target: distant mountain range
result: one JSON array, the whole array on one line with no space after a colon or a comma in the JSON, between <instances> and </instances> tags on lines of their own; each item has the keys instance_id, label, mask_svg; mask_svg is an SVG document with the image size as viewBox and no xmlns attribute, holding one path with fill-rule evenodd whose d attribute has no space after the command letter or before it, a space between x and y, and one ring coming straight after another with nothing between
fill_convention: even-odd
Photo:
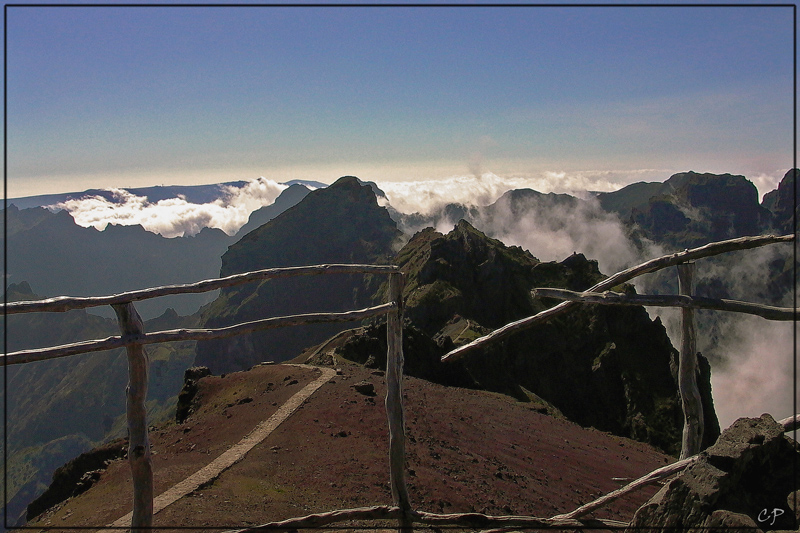
<instances>
[{"instance_id":1,"label":"distant mountain range","mask_svg":"<svg viewBox=\"0 0 800 533\"><path fill-rule=\"evenodd\" d=\"M66 211L52 212L42 207L19 209L12 203L5 212L8 261L6 268L6 283L28 282L35 291L44 297L61 295L86 296L110 294L153 286L191 282L218 277L220 269L220 259L225 250L238 239L217 229L205 228L192 237L168 238L146 231L140 226L109 225L104 231L78 226ZM282 192L275 202L251 213L249 221L237 235L264 224L301 200L310 191L305 185L293 184ZM205 294L162 298L140 303L139 312L146 318L157 316L170 307L185 315L193 313L213 297ZM216 186L198 186L204 195Z\"/></svg>"},{"instance_id":2,"label":"distant mountain range","mask_svg":"<svg viewBox=\"0 0 800 533\"><path fill-rule=\"evenodd\" d=\"M205 185L193 185L155 186L136 188L121 188L134 195L146 197L152 203L173 198L183 197L190 203L201 204L213 202L223 196L229 188L243 188L248 181L236 181ZM107 189L89 189L81 192L27 196L7 199L8 205L13 205L20 209L25 209L36 207L51 206L71 200L77 200L88 197L101 197L111 202L115 200L113 192ZM290 180L282 184L287 186L300 185L310 189L325 188L327 184L311 180Z\"/></svg>"},{"instance_id":3,"label":"distant mountain range","mask_svg":"<svg viewBox=\"0 0 800 533\"><path fill-rule=\"evenodd\" d=\"M77 226L68 213L15 205L5 212L8 259L6 282L8 299L71 295L97 295L172 283L184 283L260 268L332 262L397 263L407 274L407 342L415 342L422 359L408 358L409 371L431 380L491 390L539 403L543 410L674 451L678 425L672 369L673 350L661 324L648 318L643 309L605 310L583 309L450 368L443 368L435 360L448 349L543 307L529 296L530 287L545 285L584 289L603 276L593 258L577 252L554 262L538 261L537 250L508 246L494 238L510 223L537 209L553 214L581 209L588 215L580 223L613 218L636 247L654 243L669 251L742 235L793 232L795 215L794 170L759 204L755 187L744 176L681 173L662 183L638 183L590 200L523 189L508 192L490 206L449 205L433 215L405 214L378 205L379 188L350 176L313 191L302 182L285 189L273 204L257 210L235 237L207 228L193 237L165 238L135 226L108 226L104 232ZM88 356L9 369L9 419L10 513L16 517L44 485L55 467L88 446L120 434L125 370L119 354ZM149 330L200 325L212 327L255 318L307 311L334 311L362 307L383 299L383 279L328 276L247 285L204 297L181 296L162 302L137 304ZM187 365L204 363L216 372L233 372L265 360L285 361L315 347L349 324L255 334L224 342L153 348L153 415L169 413ZM54 344L116 333L114 322L77 311L66 315L18 316L9 321L10 349ZM794 271L790 249L768 263L773 282L758 290L766 303L778 302L792 292ZM232 183L182 189L187 200L202 202ZM381 336L367 331L353 337L346 353L357 360L364 355L352 346L373 344ZM152 200L177 191L156 187L129 191ZM723 281L699 286L698 290L729 290ZM546 223L550 232L570 219L552 217ZM652 364L642 365L638 353L653 353ZM424 228L448 226L444 232Z\"/></svg>"}]
</instances>

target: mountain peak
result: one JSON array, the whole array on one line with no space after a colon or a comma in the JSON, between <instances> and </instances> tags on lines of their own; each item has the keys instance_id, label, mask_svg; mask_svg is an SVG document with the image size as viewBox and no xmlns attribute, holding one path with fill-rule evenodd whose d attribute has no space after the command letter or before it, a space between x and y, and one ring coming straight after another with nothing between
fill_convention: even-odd
<instances>
[{"instance_id":1,"label":"mountain peak","mask_svg":"<svg viewBox=\"0 0 800 533\"><path fill-rule=\"evenodd\" d=\"M670 451L680 448L680 405L671 371L674 352L663 325L651 321L644 308L606 308L602 306L578 306L563 316L520 333L506 342L477 352L462 361L463 367L476 386L510 395L524 401L547 402L573 421L620 435L635 437ZM483 234L463 219L446 236L429 228L416 234L399 253L395 260L407 277L404 292L407 319L446 351L513 321L536 314L553 304L531 296L534 287L558 287L583 291L603 278L597 263L577 252L560 262L541 262L521 248L508 246ZM710 398L707 373L701 373L701 392L708 415L706 433L713 439L719 432ZM420 357L419 352L409 352L409 359ZM641 353L648 353L647 361L642 360Z\"/></svg>"},{"instance_id":2,"label":"mountain peak","mask_svg":"<svg viewBox=\"0 0 800 533\"><path fill-rule=\"evenodd\" d=\"M223 255L221 276L266 268L338 263L376 264L388 262L396 242L401 235L385 208L379 207L374 190L354 177L347 175L326 188L312 191L293 207L244 236ZM215 327L237 321L246 321L269 316L282 316L308 312L352 310L369 305L372 292L365 288L365 280L360 276L315 276L311 277L275 280L223 290L206 311L204 324ZM245 369L265 359L281 361L294 357L303 349L319 342L346 327L339 324L322 324L253 334L232 340L198 344L196 364L209 367L217 373Z\"/></svg>"},{"instance_id":3,"label":"mountain peak","mask_svg":"<svg viewBox=\"0 0 800 533\"><path fill-rule=\"evenodd\" d=\"M226 252L222 259L221 276L263 268L337 262L347 263L360 262L373 262L386 253L400 234L386 210L378 205L377 198L372 188L352 176L344 176L326 188L312 191L296 204L268 222L245 235Z\"/></svg>"},{"instance_id":4,"label":"mountain peak","mask_svg":"<svg viewBox=\"0 0 800 533\"><path fill-rule=\"evenodd\" d=\"M361 180L355 176L347 175L348 176L343 176L338 179L332 184L327 188L329 188L360 187L362 184Z\"/></svg>"}]
</instances>

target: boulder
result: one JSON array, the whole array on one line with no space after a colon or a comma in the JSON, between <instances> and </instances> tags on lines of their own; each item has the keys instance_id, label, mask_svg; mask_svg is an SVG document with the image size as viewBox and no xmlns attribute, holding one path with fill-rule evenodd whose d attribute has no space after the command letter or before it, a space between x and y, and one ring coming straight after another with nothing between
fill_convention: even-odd
<instances>
[{"instance_id":1,"label":"boulder","mask_svg":"<svg viewBox=\"0 0 800 533\"><path fill-rule=\"evenodd\" d=\"M193 402L198 390L198 381L204 377L211 375L210 368L203 366L196 366L187 369L184 374L184 384L178 396L176 411L176 423L183 423L194 410Z\"/></svg>"},{"instance_id":2,"label":"boulder","mask_svg":"<svg viewBox=\"0 0 800 533\"><path fill-rule=\"evenodd\" d=\"M791 466L800 458L800 449L796 443L784 435L784 428L766 413L757 419L741 418L723 432L715 444L700 454L700 459L667 484L649 501L636 512L629 526L638 530L661 530L671 528L693 531L712 529L742 528L753 531L798 529L798 520L790 504L794 492L800 488L800 483Z\"/></svg>"},{"instance_id":3,"label":"boulder","mask_svg":"<svg viewBox=\"0 0 800 533\"><path fill-rule=\"evenodd\" d=\"M359 382L352 386L358 393L368 396L375 396L376 394L374 385L370 382L365 380Z\"/></svg>"}]
</instances>

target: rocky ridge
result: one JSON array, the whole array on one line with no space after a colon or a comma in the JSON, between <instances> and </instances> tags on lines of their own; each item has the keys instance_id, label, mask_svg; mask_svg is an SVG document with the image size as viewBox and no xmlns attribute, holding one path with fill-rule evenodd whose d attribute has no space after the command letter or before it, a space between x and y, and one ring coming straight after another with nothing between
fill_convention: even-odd
<instances>
[{"instance_id":1,"label":"rocky ridge","mask_svg":"<svg viewBox=\"0 0 800 533\"><path fill-rule=\"evenodd\" d=\"M489 238L463 220L447 236L427 228L413 237L394 259L406 276L404 345L406 349L406 373L439 383L495 391L538 406L541 410L592 427L656 445L669 453L677 453L682 429L682 415L676 382L676 354L659 320L651 321L643 308L583 306L452 364L439 361L444 353L498 327L550 307L553 303L532 298L531 289L542 285L582 291L603 278L595 263L577 253L561 262L542 263L526 251ZM301 359L323 364L342 358L375 368L385 365L385 326L369 326L339 336L306 353ZM705 443L711 444L719 434L710 388L710 368L701 355L701 389L706 414Z\"/></svg>"}]
</instances>

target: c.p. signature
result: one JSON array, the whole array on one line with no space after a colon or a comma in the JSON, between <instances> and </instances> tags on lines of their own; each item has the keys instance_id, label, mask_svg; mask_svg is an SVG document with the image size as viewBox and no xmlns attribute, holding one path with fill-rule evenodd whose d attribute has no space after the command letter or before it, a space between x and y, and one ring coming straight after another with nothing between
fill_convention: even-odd
<instances>
[{"instance_id":1,"label":"c.p. signature","mask_svg":"<svg viewBox=\"0 0 800 533\"><path fill-rule=\"evenodd\" d=\"M785 513L784 509L775 508L771 510L767 509L763 509L759 514L757 518L759 522L764 523L771 519L770 526L774 525L777 518Z\"/></svg>"}]
</instances>

